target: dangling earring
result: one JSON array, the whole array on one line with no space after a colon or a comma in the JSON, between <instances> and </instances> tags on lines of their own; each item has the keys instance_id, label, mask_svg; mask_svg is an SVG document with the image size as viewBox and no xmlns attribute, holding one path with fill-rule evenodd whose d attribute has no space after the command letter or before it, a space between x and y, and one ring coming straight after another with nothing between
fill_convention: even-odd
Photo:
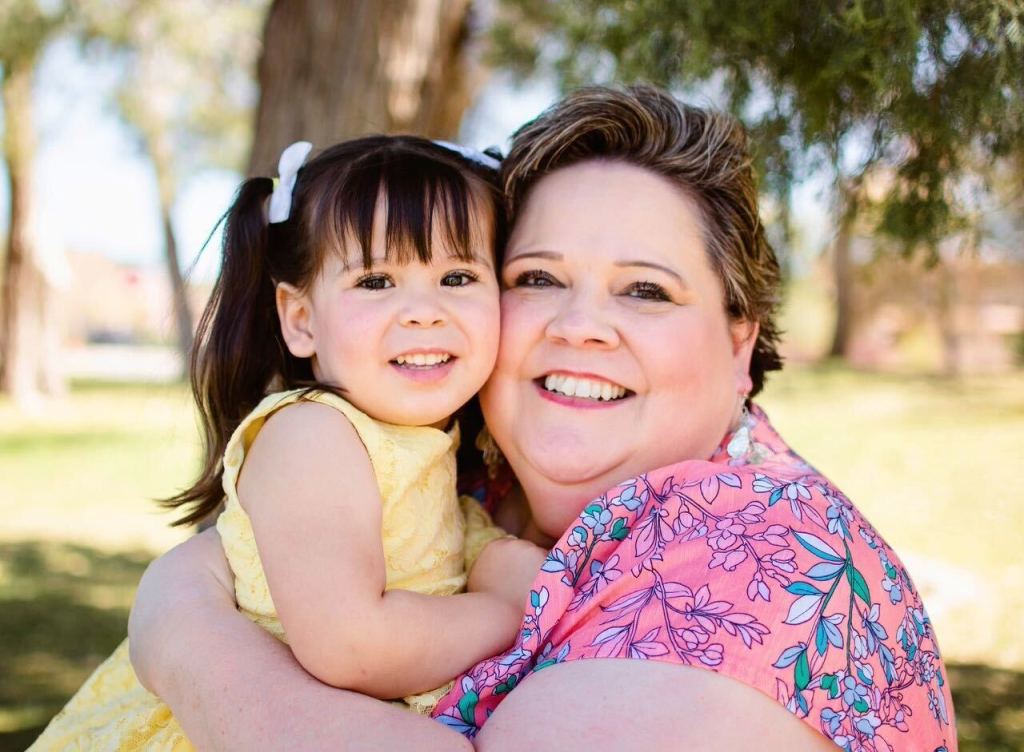
<instances>
[{"instance_id":1,"label":"dangling earring","mask_svg":"<svg viewBox=\"0 0 1024 752\"><path fill-rule=\"evenodd\" d=\"M728 444L726 450L731 459L740 461L749 456L753 447L753 440L752 429L754 425L754 421L746 405L746 398L744 394L739 422L738 426Z\"/></svg>"},{"instance_id":2,"label":"dangling earring","mask_svg":"<svg viewBox=\"0 0 1024 752\"><path fill-rule=\"evenodd\" d=\"M475 446L483 453L483 460L487 470L488 477L493 480L497 477L500 467L505 461L504 457L486 426L484 426L477 436L475 442Z\"/></svg>"}]
</instances>

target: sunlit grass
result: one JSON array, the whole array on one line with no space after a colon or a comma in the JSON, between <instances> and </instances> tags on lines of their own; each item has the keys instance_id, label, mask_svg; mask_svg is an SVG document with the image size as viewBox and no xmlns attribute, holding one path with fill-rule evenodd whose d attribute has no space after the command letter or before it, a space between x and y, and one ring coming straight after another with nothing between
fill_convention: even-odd
<instances>
[{"instance_id":1,"label":"sunlit grass","mask_svg":"<svg viewBox=\"0 0 1024 752\"><path fill-rule=\"evenodd\" d=\"M163 550L184 537L184 531L171 531L167 524L173 518L153 501L173 494L189 482L197 469L197 434L190 397L183 386L88 384L76 385L70 397L47 404L30 414L20 414L8 403L0 401L0 539L50 539L73 540L103 548L122 549L134 547Z\"/></svg>"}]
</instances>

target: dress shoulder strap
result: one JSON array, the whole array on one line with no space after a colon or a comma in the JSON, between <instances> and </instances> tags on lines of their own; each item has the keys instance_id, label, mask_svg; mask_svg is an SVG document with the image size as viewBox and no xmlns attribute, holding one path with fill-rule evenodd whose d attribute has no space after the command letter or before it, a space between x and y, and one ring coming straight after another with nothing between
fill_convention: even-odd
<instances>
[{"instance_id":1,"label":"dress shoulder strap","mask_svg":"<svg viewBox=\"0 0 1024 752\"><path fill-rule=\"evenodd\" d=\"M271 415L289 405L304 401L314 402L332 407L345 415L358 434L372 461L379 455L381 442L381 425L346 400L332 393L306 389L296 389L275 393L267 396L243 419L229 440L223 459L223 487L229 498L234 496L238 478L246 453L266 421Z\"/></svg>"}]
</instances>

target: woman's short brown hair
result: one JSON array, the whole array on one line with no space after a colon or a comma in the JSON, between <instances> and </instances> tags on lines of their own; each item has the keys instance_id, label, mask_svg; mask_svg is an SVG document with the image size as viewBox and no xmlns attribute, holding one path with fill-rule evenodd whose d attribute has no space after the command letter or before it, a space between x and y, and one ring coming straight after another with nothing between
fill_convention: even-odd
<instances>
[{"instance_id":1,"label":"woman's short brown hair","mask_svg":"<svg viewBox=\"0 0 1024 752\"><path fill-rule=\"evenodd\" d=\"M775 253L767 241L759 216L758 199L745 130L736 120L726 114L683 104L664 92L651 87L639 86L622 90L604 87L583 88L570 94L514 133L511 151L502 164L502 181L513 218L532 188L543 177L559 169L590 160L616 160L641 167L668 178L696 202L703 219L705 242L711 263L724 285L726 311L733 320L745 319L760 325L750 367L754 395L762 389L766 372L782 368L777 348L779 333L774 319L779 300L780 272Z\"/></svg>"}]
</instances>

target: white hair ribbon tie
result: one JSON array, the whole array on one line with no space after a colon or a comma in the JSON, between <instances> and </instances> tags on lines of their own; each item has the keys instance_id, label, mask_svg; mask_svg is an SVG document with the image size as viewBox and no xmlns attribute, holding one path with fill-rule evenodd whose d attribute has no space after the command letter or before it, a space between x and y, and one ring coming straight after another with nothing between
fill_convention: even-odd
<instances>
[{"instance_id":1,"label":"white hair ribbon tie","mask_svg":"<svg viewBox=\"0 0 1024 752\"><path fill-rule=\"evenodd\" d=\"M279 176L270 199L268 211L268 223L280 223L289 220L292 201L292 196L297 177L297 172L301 168L313 147L312 143L305 141L298 141L284 149L279 159L278 172Z\"/></svg>"},{"instance_id":2,"label":"white hair ribbon tie","mask_svg":"<svg viewBox=\"0 0 1024 752\"><path fill-rule=\"evenodd\" d=\"M458 153L467 159L494 170L500 169L500 161L489 155L481 151L443 140L436 140L432 143Z\"/></svg>"}]
</instances>

